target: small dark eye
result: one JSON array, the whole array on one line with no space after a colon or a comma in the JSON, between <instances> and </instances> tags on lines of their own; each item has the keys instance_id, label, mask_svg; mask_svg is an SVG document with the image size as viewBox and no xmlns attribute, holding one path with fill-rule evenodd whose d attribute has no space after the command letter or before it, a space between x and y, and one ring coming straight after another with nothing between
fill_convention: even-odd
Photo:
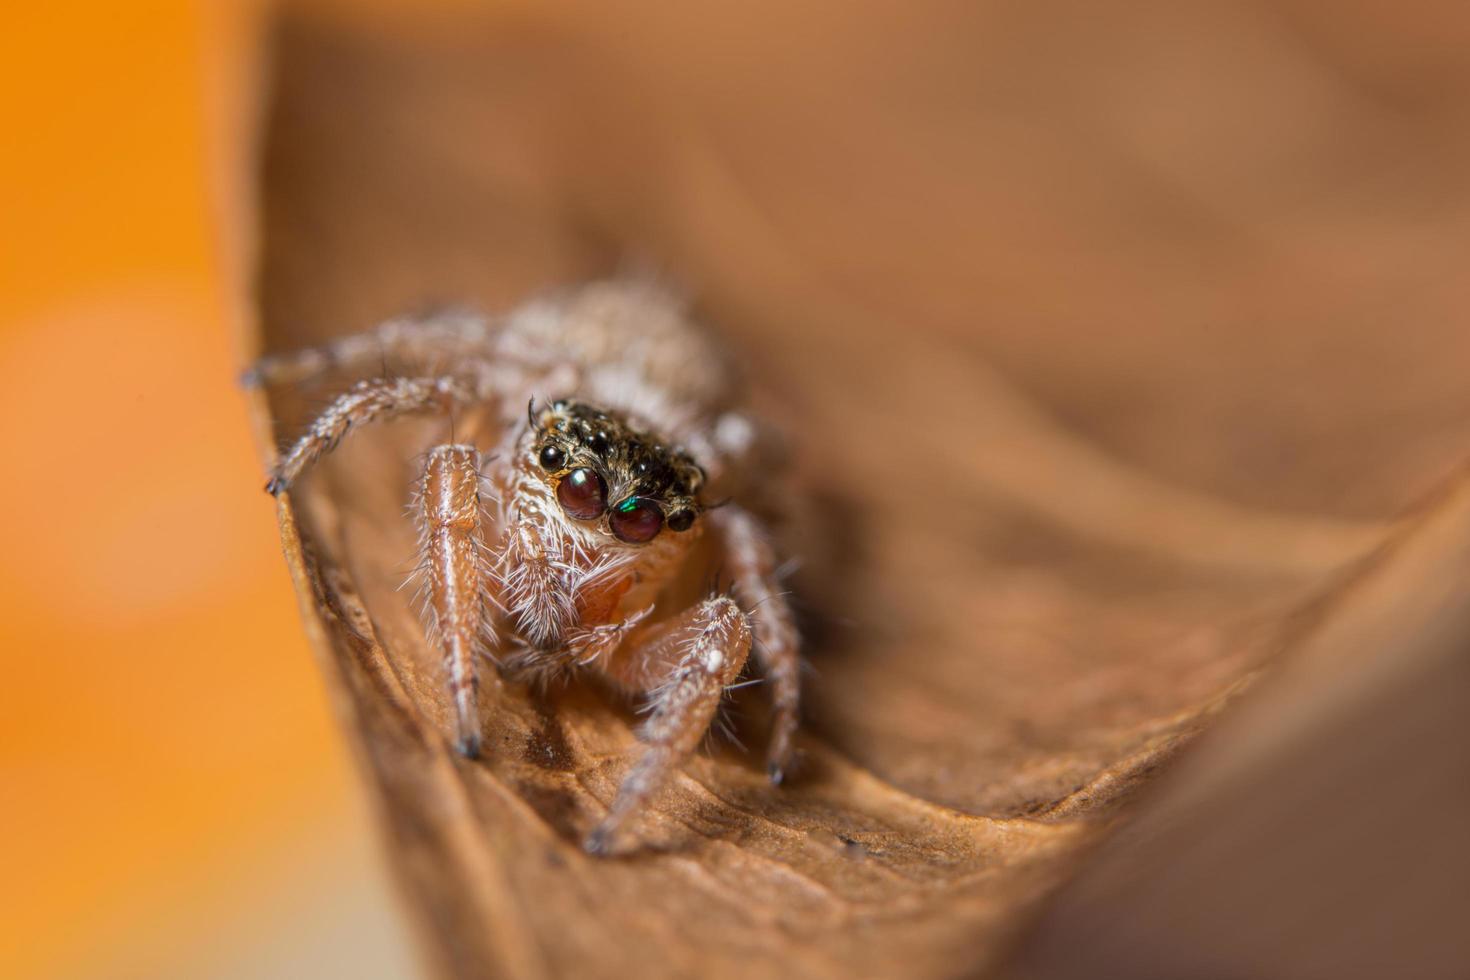
<instances>
[{"instance_id":1,"label":"small dark eye","mask_svg":"<svg viewBox=\"0 0 1470 980\"><path fill-rule=\"evenodd\" d=\"M668 527L672 530L678 532L686 531L692 526L695 516L693 512L688 510L679 510L669 515L666 522Z\"/></svg>"},{"instance_id":2,"label":"small dark eye","mask_svg":"<svg viewBox=\"0 0 1470 980\"><path fill-rule=\"evenodd\" d=\"M578 520L592 520L602 515L606 509L606 483L600 475L588 468L579 468L569 473L558 482L556 491L559 502L568 515Z\"/></svg>"},{"instance_id":3,"label":"small dark eye","mask_svg":"<svg viewBox=\"0 0 1470 980\"><path fill-rule=\"evenodd\" d=\"M658 535L663 525L663 515L657 504L645 498L632 497L621 502L614 508L610 518L612 532L621 540L632 543L643 543L651 540Z\"/></svg>"},{"instance_id":4,"label":"small dark eye","mask_svg":"<svg viewBox=\"0 0 1470 980\"><path fill-rule=\"evenodd\" d=\"M539 455L540 466L545 470L552 471L559 469L565 462L566 456L562 449L554 444L548 444L541 449Z\"/></svg>"}]
</instances>

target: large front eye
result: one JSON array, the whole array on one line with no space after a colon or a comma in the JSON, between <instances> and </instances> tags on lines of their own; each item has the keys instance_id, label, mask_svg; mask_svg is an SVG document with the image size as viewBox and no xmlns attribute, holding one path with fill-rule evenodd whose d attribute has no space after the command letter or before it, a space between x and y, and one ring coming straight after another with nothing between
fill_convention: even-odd
<instances>
[{"instance_id":1,"label":"large front eye","mask_svg":"<svg viewBox=\"0 0 1470 980\"><path fill-rule=\"evenodd\" d=\"M658 505L652 501L644 498L633 497L623 501L614 508L609 520L612 531L621 540L632 543L642 543L652 540L660 532L664 520L662 512Z\"/></svg>"},{"instance_id":2,"label":"large front eye","mask_svg":"<svg viewBox=\"0 0 1470 980\"><path fill-rule=\"evenodd\" d=\"M556 491L559 502L568 515L578 520L592 520L602 515L606 509L606 484L602 477L592 469L580 468L572 471L559 481Z\"/></svg>"}]
</instances>

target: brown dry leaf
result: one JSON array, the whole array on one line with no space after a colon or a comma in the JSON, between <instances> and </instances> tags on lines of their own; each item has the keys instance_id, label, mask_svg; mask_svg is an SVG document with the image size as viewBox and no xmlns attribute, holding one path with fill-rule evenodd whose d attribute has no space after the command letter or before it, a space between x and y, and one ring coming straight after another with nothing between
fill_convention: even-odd
<instances>
[{"instance_id":1,"label":"brown dry leaf","mask_svg":"<svg viewBox=\"0 0 1470 980\"><path fill-rule=\"evenodd\" d=\"M487 759L471 764L452 754L438 669L400 585L413 550L404 504L416 454L448 433L445 423L401 423L353 438L281 506L284 538L310 630L386 829L390 852L436 968L455 975L949 976L992 967L1035 910L1119 820L1120 806L1300 634L1353 564L1387 538L1396 516L1447 475L1470 436L1463 250L1470 213L1464 104L1435 97L1467 79L1463 45L1426 42L1415 62L1375 59L1359 38L1394 26L1325 16L1326 6L1138 5L1101 19L1087 3L1019 5L677 4L608 11L571 4L363 16L294 11L279 24L264 153L259 291L263 350L291 349L441 301L504 309L538 290L648 259L682 282L747 363L756 400L791 436L801 517L785 530L811 646L805 771L780 791L763 782L760 688L743 691L736 725L750 751L726 744L695 760L644 827L651 846L628 859L592 860L576 844L609 803L634 743L631 712L593 689L485 694ZM277 440L297 433L330 385L262 401Z\"/></svg>"}]
</instances>

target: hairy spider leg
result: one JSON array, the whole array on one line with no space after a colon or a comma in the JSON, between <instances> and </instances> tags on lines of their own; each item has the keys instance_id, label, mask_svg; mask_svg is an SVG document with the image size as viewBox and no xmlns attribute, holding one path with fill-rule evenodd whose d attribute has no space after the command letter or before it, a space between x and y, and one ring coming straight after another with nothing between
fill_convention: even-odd
<instances>
[{"instance_id":1,"label":"hairy spider leg","mask_svg":"<svg viewBox=\"0 0 1470 980\"><path fill-rule=\"evenodd\" d=\"M754 627L754 654L770 686L773 711L772 731L767 756L767 771L772 782L779 784L789 770L799 721L800 675L799 638L792 611L778 579L776 554L764 529L749 512L731 503L710 513L710 518L724 543L726 570L733 578L733 592L748 612Z\"/></svg>"},{"instance_id":2,"label":"hairy spider leg","mask_svg":"<svg viewBox=\"0 0 1470 980\"><path fill-rule=\"evenodd\" d=\"M262 357L242 377L243 384L252 387L303 383L331 370L356 371L373 368L390 359L418 370L430 369L484 353L489 349L495 330L488 318L464 311L443 311L427 316L393 318L370 330L341 337L322 345Z\"/></svg>"},{"instance_id":3,"label":"hairy spider leg","mask_svg":"<svg viewBox=\"0 0 1470 980\"><path fill-rule=\"evenodd\" d=\"M484 540L485 511L481 496L481 455L473 446L450 444L434 447L428 454L417 496L420 531L420 572L424 579L424 603L430 641L441 649L455 717L456 745L461 754L473 758L479 755L481 737L478 697L479 680L478 657L492 653L493 634L490 604L491 567Z\"/></svg>"},{"instance_id":4,"label":"hairy spider leg","mask_svg":"<svg viewBox=\"0 0 1470 980\"><path fill-rule=\"evenodd\" d=\"M623 780L608 814L583 843L586 850L597 855L610 852L630 818L645 809L646 805L700 743L711 724L725 689L739 675L750 651L751 629L745 613L728 596L714 596L701 601L670 621L648 630L630 650L621 650L604 663L611 678L631 689L647 691L651 696L651 713L639 732L647 748Z\"/></svg>"},{"instance_id":5,"label":"hairy spider leg","mask_svg":"<svg viewBox=\"0 0 1470 980\"><path fill-rule=\"evenodd\" d=\"M410 414L429 412L446 412L455 403L469 403L475 400L475 391L459 379L446 377L381 378L358 382L332 402L279 460L265 489L274 496L288 489L303 471L337 446L352 429L370 421L390 419Z\"/></svg>"}]
</instances>

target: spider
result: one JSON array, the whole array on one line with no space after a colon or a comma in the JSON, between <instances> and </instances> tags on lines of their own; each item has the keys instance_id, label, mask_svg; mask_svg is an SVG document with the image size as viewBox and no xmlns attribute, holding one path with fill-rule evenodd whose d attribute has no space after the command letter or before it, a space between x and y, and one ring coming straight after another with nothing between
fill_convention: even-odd
<instances>
[{"instance_id":1,"label":"spider","mask_svg":"<svg viewBox=\"0 0 1470 980\"><path fill-rule=\"evenodd\" d=\"M366 374L381 357L411 365L421 373L359 380L329 404L278 460L265 489L281 495L350 431L370 421L483 408L503 423L495 453L454 441L429 449L410 506L419 526L418 565L426 634L443 658L458 752L473 759L480 753L479 670L484 657L512 678L537 680L590 670L629 694L647 698L649 711L639 733L645 748L628 770L605 817L583 841L589 853L608 853L702 740L752 650L770 688L773 710L766 771L778 785L791 764L799 701L799 643L793 615L779 582L777 557L765 525L741 503L768 471L770 438L744 413L730 362L670 292L643 279L593 283L530 302L498 320L458 311L392 321L323 346L263 358L246 374L247 385L294 384L331 370ZM728 593L701 591L692 603L678 595L710 566L695 544L705 538L730 586Z\"/></svg>"}]
</instances>

